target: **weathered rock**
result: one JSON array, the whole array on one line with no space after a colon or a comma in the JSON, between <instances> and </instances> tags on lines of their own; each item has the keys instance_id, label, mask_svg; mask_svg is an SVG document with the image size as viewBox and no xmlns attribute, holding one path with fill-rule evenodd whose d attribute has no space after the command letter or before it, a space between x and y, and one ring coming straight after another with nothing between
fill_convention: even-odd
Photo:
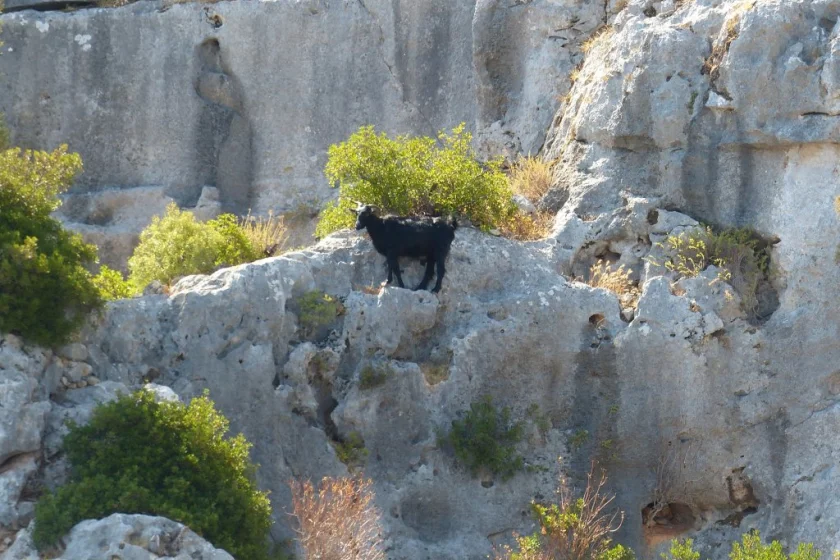
<instances>
[{"instance_id":1,"label":"weathered rock","mask_svg":"<svg viewBox=\"0 0 840 560\"><path fill-rule=\"evenodd\" d=\"M0 478L0 526L11 527L15 528L28 523L29 519L25 519L26 514L32 514L31 507L25 506L19 509L18 505L22 492L29 477L36 471L38 467L34 453L18 455L4 463Z\"/></svg>"},{"instance_id":2,"label":"weathered rock","mask_svg":"<svg viewBox=\"0 0 840 560\"><path fill-rule=\"evenodd\" d=\"M185 526L165 518L141 515L114 514L101 520L87 520L76 525L65 539L66 547L58 558L62 560L103 560L145 558L151 559L192 558L196 560L233 560L232 556L223 550L214 547ZM40 558L32 544L30 528L19 532L15 543L0 559L5 560L27 560Z\"/></svg>"}]
</instances>

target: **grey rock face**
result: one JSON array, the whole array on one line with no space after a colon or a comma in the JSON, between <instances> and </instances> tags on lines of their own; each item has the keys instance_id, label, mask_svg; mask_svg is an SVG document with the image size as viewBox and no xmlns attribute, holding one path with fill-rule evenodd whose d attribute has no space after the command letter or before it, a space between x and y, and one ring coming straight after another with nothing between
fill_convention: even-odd
<instances>
[{"instance_id":1,"label":"grey rock face","mask_svg":"<svg viewBox=\"0 0 840 560\"><path fill-rule=\"evenodd\" d=\"M197 560L232 560L232 556L223 550L215 548L184 525L165 518L142 515L114 514L103 519L83 521L74 527L65 540L66 546L59 558L63 560L163 559L190 558ZM2 556L2 560L40 559L32 544L30 529L19 531L14 545Z\"/></svg>"}]
</instances>

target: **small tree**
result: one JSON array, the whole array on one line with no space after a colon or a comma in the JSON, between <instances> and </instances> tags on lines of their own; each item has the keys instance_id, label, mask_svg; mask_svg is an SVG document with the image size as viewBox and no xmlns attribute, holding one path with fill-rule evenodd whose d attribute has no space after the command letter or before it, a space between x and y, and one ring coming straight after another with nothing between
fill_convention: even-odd
<instances>
[{"instance_id":1,"label":"small tree","mask_svg":"<svg viewBox=\"0 0 840 560\"><path fill-rule=\"evenodd\" d=\"M188 406L178 402L156 402L152 392L141 391L95 408L88 426L71 425L63 444L71 468L70 481L54 493L43 496L37 505L33 541L39 549L53 545L79 521L105 517L115 512L160 515L183 523L216 546L226 550L238 558L259 559L268 558L267 539L270 522L270 506L266 493L258 490L254 481L255 467L248 458L250 445L241 434L231 438L224 437L228 429L228 420L217 412L207 396L193 399Z\"/></svg>"},{"instance_id":2,"label":"small tree","mask_svg":"<svg viewBox=\"0 0 840 560\"><path fill-rule=\"evenodd\" d=\"M68 153L65 145L51 152L11 149L0 151L0 332L14 332L35 343L48 345L64 343L89 312L103 303L86 267L96 262L96 248L83 242L80 236L65 230L59 222L49 215L61 204L58 195L67 190L82 166L80 156Z\"/></svg>"},{"instance_id":3,"label":"small tree","mask_svg":"<svg viewBox=\"0 0 840 560\"><path fill-rule=\"evenodd\" d=\"M316 230L316 235L322 237L336 230L353 226L353 217L349 211L357 201L378 206L384 211L401 215L417 214L430 215L458 214L466 217L483 230L500 226L516 212L507 178L501 170L502 160L497 159L481 164L471 146L472 137L463 123L449 134L439 133L440 146L433 138L400 136L392 140L383 133L377 134L372 126L362 127L346 141L330 147L325 172L330 183L339 185L339 199L327 205Z\"/></svg>"}]
</instances>

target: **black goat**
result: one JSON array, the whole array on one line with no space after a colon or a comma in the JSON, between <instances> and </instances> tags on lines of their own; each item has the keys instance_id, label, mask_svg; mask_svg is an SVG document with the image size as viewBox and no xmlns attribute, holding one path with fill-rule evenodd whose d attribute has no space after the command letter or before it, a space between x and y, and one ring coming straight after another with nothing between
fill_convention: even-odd
<instances>
[{"instance_id":1,"label":"black goat","mask_svg":"<svg viewBox=\"0 0 840 560\"><path fill-rule=\"evenodd\" d=\"M445 263L457 226L455 219L429 218L416 218L389 216L381 218L375 215L373 206L360 204L354 212L357 214L356 229L361 230L366 228L376 250L386 257L386 265L388 269L387 283L391 284L394 273L400 287L405 287L401 275L398 258L402 256L426 259L426 267L423 279L415 290L426 289L434 273L434 267L437 263L437 280L432 292L439 292L445 272Z\"/></svg>"}]
</instances>

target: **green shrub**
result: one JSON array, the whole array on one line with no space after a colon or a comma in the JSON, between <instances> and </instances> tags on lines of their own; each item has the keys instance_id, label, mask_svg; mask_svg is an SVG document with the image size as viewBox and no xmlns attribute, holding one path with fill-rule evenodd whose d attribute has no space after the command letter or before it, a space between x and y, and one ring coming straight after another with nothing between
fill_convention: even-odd
<instances>
[{"instance_id":1,"label":"green shrub","mask_svg":"<svg viewBox=\"0 0 840 560\"><path fill-rule=\"evenodd\" d=\"M103 299L107 301L129 298L137 294L135 287L131 283L124 279L123 275L118 271L102 265L98 275L93 278L93 282Z\"/></svg>"},{"instance_id":2,"label":"green shrub","mask_svg":"<svg viewBox=\"0 0 840 560\"><path fill-rule=\"evenodd\" d=\"M531 535L517 538L517 552L506 546L502 555L496 555L496 560L547 560L551 559L578 560L636 560L633 551L619 544L613 545L610 536L620 528L624 518L622 512L608 510L615 496L605 493L606 475L601 471L600 477L594 477L594 469L588 475L586 488L580 497L575 497L566 482L562 479L557 494L559 498L557 503L546 505L532 502L532 510L539 524L539 531Z\"/></svg>"},{"instance_id":3,"label":"green shrub","mask_svg":"<svg viewBox=\"0 0 840 560\"><path fill-rule=\"evenodd\" d=\"M248 459L249 445L242 434L227 439L228 423L206 396L194 399L187 405L177 402L156 402L151 392L141 391L95 408L88 426L71 425L63 444L71 468L70 481L52 493L43 496L36 507L33 541L39 549L53 545L77 523L85 519L98 519L116 512L160 515L185 524L213 544L242 559L267 559L267 537L270 524L270 507L267 494L258 490L254 481L255 466Z\"/></svg>"},{"instance_id":4,"label":"green shrub","mask_svg":"<svg viewBox=\"0 0 840 560\"><path fill-rule=\"evenodd\" d=\"M700 554L693 547L693 540L691 539L679 540L675 539L671 541L671 546L668 554L662 552L660 555L663 560L700 560Z\"/></svg>"},{"instance_id":5,"label":"green shrub","mask_svg":"<svg viewBox=\"0 0 840 560\"><path fill-rule=\"evenodd\" d=\"M0 112L0 151L8 149L10 145L10 133L5 120L4 115ZM0 12L2 9L2 2L0 2ZM2 41L0 41L0 46L2 46Z\"/></svg>"},{"instance_id":6,"label":"green shrub","mask_svg":"<svg viewBox=\"0 0 840 560\"><path fill-rule=\"evenodd\" d=\"M310 337L316 334L317 330L332 323L344 310L343 305L335 298L319 290L315 290L306 293L295 301L298 311L298 319L302 332L305 337Z\"/></svg>"},{"instance_id":7,"label":"green shrub","mask_svg":"<svg viewBox=\"0 0 840 560\"><path fill-rule=\"evenodd\" d=\"M354 469L362 465L366 459L369 453L365 446L364 440L361 434L357 431L352 431L341 441L335 442L334 446L338 459L350 468Z\"/></svg>"},{"instance_id":8,"label":"green shrub","mask_svg":"<svg viewBox=\"0 0 840 560\"><path fill-rule=\"evenodd\" d=\"M755 232L747 229L728 229L717 233L709 227L704 227L669 236L663 244L669 255L664 263L665 268L685 277L695 277L709 266L714 265L720 269L718 279L730 283L740 295L744 310L751 313L755 311L758 305L757 293L759 282L769 274L769 255L766 245Z\"/></svg>"},{"instance_id":9,"label":"green shrub","mask_svg":"<svg viewBox=\"0 0 840 560\"><path fill-rule=\"evenodd\" d=\"M752 531L743 535L741 543L734 542L729 556L730 560L820 560L821 552L814 549L813 543L800 543L795 551L788 556L784 552L781 544L777 541L773 541L769 544L762 544L759 531Z\"/></svg>"},{"instance_id":10,"label":"green shrub","mask_svg":"<svg viewBox=\"0 0 840 560\"><path fill-rule=\"evenodd\" d=\"M326 206L316 230L316 236L322 237L338 229L352 227L355 218L349 210L355 207L353 201L376 205L383 211L401 215L414 214L440 215L455 214L465 216L477 226L485 230L503 225L516 211L507 177L501 172L502 158L481 164L471 146L472 137L461 123L450 135L440 132L441 147L433 138L400 136L393 140L383 133L377 134L372 126L362 127L346 141L330 147L325 172L330 183L339 185L339 199Z\"/></svg>"},{"instance_id":11,"label":"green shrub","mask_svg":"<svg viewBox=\"0 0 840 560\"><path fill-rule=\"evenodd\" d=\"M359 389L366 390L378 387L384 385L387 380L393 373L390 367L379 365L376 366L368 364L361 371L359 377Z\"/></svg>"},{"instance_id":12,"label":"green shrub","mask_svg":"<svg viewBox=\"0 0 840 560\"><path fill-rule=\"evenodd\" d=\"M140 242L129 259L130 281L134 288L139 291L155 280L168 284L181 277L196 274L207 274L219 267L236 265L262 258L261 254L251 243L233 215L225 214L205 223L198 222L192 212L180 210L175 203L170 203L163 218L155 216L151 224L140 234Z\"/></svg>"},{"instance_id":13,"label":"green shrub","mask_svg":"<svg viewBox=\"0 0 840 560\"><path fill-rule=\"evenodd\" d=\"M61 204L57 196L70 186L74 177L81 169L81 160L77 154L69 154L65 145L51 152L11 149L0 152L0 332L14 332L35 343L50 346L64 343L89 312L101 306L101 298L85 266L96 262L96 247L83 242L81 237L64 229L50 214Z\"/></svg>"},{"instance_id":14,"label":"green shrub","mask_svg":"<svg viewBox=\"0 0 840 560\"><path fill-rule=\"evenodd\" d=\"M475 477L481 469L486 469L506 480L524 468L524 459L515 451L515 446L522 438L523 428L521 423L511 423L510 410L506 407L499 411L493 406L491 398L487 397L476 403L471 404L470 410L463 419L453 421L449 434L439 436L439 444L452 446L457 459L464 463Z\"/></svg>"}]
</instances>

